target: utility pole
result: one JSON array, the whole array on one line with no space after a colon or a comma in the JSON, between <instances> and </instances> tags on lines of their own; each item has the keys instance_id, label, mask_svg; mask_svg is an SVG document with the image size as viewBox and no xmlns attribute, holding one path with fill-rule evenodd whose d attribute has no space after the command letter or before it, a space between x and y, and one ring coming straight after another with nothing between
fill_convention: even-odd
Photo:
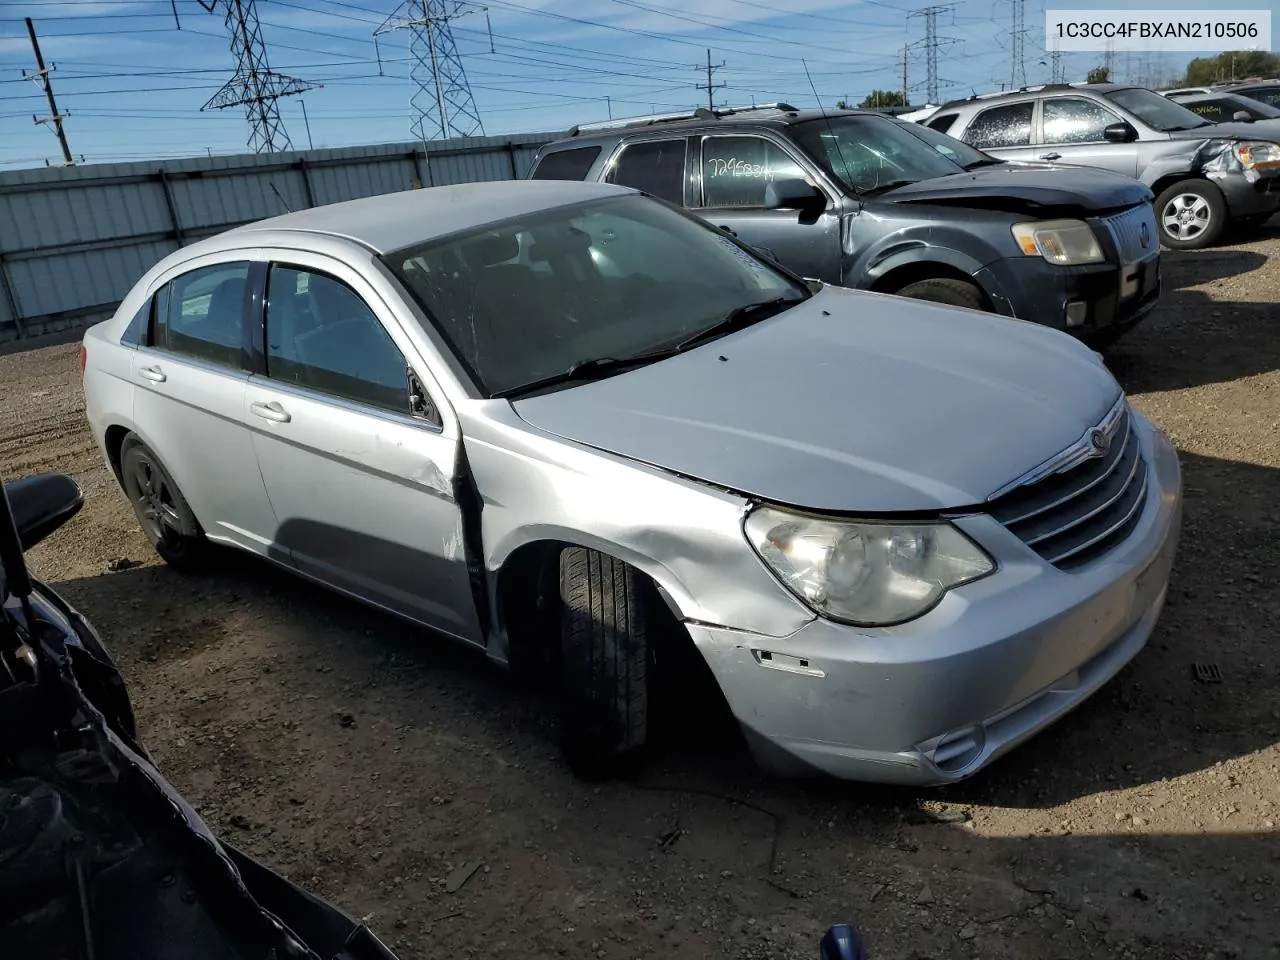
<instances>
[{"instance_id":1,"label":"utility pole","mask_svg":"<svg viewBox=\"0 0 1280 960\"><path fill-rule=\"evenodd\" d=\"M1107 79L1111 82L1115 82L1114 71L1114 40L1108 37L1105 42L1104 57L1104 68L1107 74Z\"/></svg>"},{"instance_id":2,"label":"utility pole","mask_svg":"<svg viewBox=\"0 0 1280 960\"><path fill-rule=\"evenodd\" d=\"M611 104L611 99L609 95L605 95L605 97L608 113L608 119L611 120L613 119Z\"/></svg>"},{"instance_id":3,"label":"utility pole","mask_svg":"<svg viewBox=\"0 0 1280 960\"><path fill-rule=\"evenodd\" d=\"M723 88L727 85L725 83L715 84L712 81L713 71L725 66L725 61L713 65L711 61L711 52L709 47L706 52L707 56L706 66L705 67L707 80L706 84L699 84L695 87L700 90L704 89L707 90L708 102L708 109L714 111L715 107L714 102L714 90Z\"/></svg>"},{"instance_id":4,"label":"utility pole","mask_svg":"<svg viewBox=\"0 0 1280 960\"><path fill-rule=\"evenodd\" d=\"M1012 9L1012 26L1011 33L1012 43L1011 84L1013 89L1019 89L1027 85L1025 65L1025 0L1010 0Z\"/></svg>"},{"instance_id":5,"label":"utility pole","mask_svg":"<svg viewBox=\"0 0 1280 960\"><path fill-rule=\"evenodd\" d=\"M904 44L902 48L901 63L901 92L902 102L904 106L909 105L908 60L908 56L909 46Z\"/></svg>"},{"instance_id":6,"label":"utility pole","mask_svg":"<svg viewBox=\"0 0 1280 960\"><path fill-rule=\"evenodd\" d=\"M309 125L309 121L305 105L305 101L301 98L299 98L299 102L302 112L304 120L304 125L306 130L309 150L314 150L314 147L311 133Z\"/></svg>"},{"instance_id":7,"label":"utility pole","mask_svg":"<svg viewBox=\"0 0 1280 960\"><path fill-rule=\"evenodd\" d=\"M938 37L937 32L937 17L939 13L953 9L956 5L955 1L912 10L907 14L908 20L918 16L925 18L925 38L910 45L924 46L926 61L926 93L927 101L934 104L939 103L937 65L937 55L939 47L959 42L953 38Z\"/></svg>"},{"instance_id":8,"label":"utility pole","mask_svg":"<svg viewBox=\"0 0 1280 960\"><path fill-rule=\"evenodd\" d=\"M37 81L42 87L49 105L50 116L42 118L33 115L33 123L38 124L52 124L56 135L60 144L65 164L72 167L75 162L69 147L63 126L64 115L59 113L49 75L57 68L52 66L46 67L39 45L37 36L32 19L28 16L25 21L38 70L32 72L23 70L24 77Z\"/></svg>"},{"instance_id":9,"label":"utility pole","mask_svg":"<svg viewBox=\"0 0 1280 960\"><path fill-rule=\"evenodd\" d=\"M380 74L382 69L378 39L382 34L403 29L410 30L410 51L414 61L409 75L417 88L409 100L417 113L410 130L421 141L483 135L483 125L452 32L451 21L476 12L487 12L487 8L456 0L404 0L373 33Z\"/></svg>"}]
</instances>

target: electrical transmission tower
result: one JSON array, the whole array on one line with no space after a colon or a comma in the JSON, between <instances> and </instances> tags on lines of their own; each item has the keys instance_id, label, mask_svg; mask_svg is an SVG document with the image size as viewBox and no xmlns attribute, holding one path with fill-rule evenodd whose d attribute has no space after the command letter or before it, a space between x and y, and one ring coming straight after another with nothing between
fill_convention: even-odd
<instances>
[{"instance_id":1,"label":"electrical transmission tower","mask_svg":"<svg viewBox=\"0 0 1280 960\"><path fill-rule=\"evenodd\" d=\"M725 61L713 65L711 61L711 50L707 49L707 59L705 67L707 83L695 85L698 90L707 90L708 102L708 109L714 111L715 107L714 100L714 90L727 87L725 83L713 84L712 79L714 70L724 67ZM702 66L696 69L704 69Z\"/></svg>"},{"instance_id":2,"label":"electrical transmission tower","mask_svg":"<svg viewBox=\"0 0 1280 960\"><path fill-rule=\"evenodd\" d=\"M374 32L375 47L379 36L392 31L404 29L411 31L410 52L414 62L409 75L417 88L410 100L416 114L411 126L412 134L421 141L483 135L483 127L450 26L452 20L487 8L455 0L405 0ZM381 74L380 51L378 55Z\"/></svg>"},{"instance_id":3,"label":"electrical transmission tower","mask_svg":"<svg viewBox=\"0 0 1280 960\"><path fill-rule=\"evenodd\" d=\"M1065 68L1063 63L1061 50L1059 48L1058 42L1055 38L1054 48L1050 54L1050 66L1051 76L1050 83L1057 84L1065 83Z\"/></svg>"},{"instance_id":4,"label":"electrical transmission tower","mask_svg":"<svg viewBox=\"0 0 1280 960\"><path fill-rule=\"evenodd\" d=\"M1011 70L1011 85L1013 89L1019 89L1027 85L1025 62L1025 0L1010 0L1012 11L1012 24L1011 31L1012 47Z\"/></svg>"},{"instance_id":5,"label":"electrical transmission tower","mask_svg":"<svg viewBox=\"0 0 1280 960\"><path fill-rule=\"evenodd\" d=\"M35 71L23 71L23 77L37 82L41 86L49 105L50 115L44 118L33 116L33 123L51 125L59 142L66 166L71 166L75 164L63 126L64 115L59 113L49 75L56 69L51 65L46 67L40 48L32 19L28 17L25 21L37 67Z\"/></svg>"},{"instance_id":6,"label":"electrical transmission tower","mask_svg":"<svg viewBox=\"0 0 1280 960\"><path fill-rule=\"evenodd\" d=\"M937 54L940 47L959 42L955 39L937 36L937 17L939 13L953 9L958 4L951 2L919 8L908 13L908 20L919 16L925 19L925 37L921 40L916 41L910 46L924 46L926 62L926 102L934 104L939 103L937 65Z\"/></svg>"},{"instance_id":7,"label":"electrical transmission tower","mask_svg":"<svg viewBox=\"0 0 1280 960\"><path fill-rule=\"evenodd\" d=\"M214 13L220 2L224 10L224 23L230 35L231 51L236 60L235 74L200 110L245 106L249 129L248 145L255 154L292 150L292 145L282 121L276 101L281 97L292 96L319 86L272 71L269 66L256 10L255 0L197 0L207 12Z\"/></svg>"}]
</instances>

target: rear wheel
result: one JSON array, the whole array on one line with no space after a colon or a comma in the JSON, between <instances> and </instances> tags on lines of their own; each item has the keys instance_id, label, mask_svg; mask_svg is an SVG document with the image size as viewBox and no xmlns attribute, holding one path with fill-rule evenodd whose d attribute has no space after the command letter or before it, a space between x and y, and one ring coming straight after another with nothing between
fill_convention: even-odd
<instances>
[{"instance_id":1,"label":"rear wheel","mask_svg":"<svg viewBox=\"0 0 1280 960\"><path fill-rule=\"evenodd\" d=\"M184 572L196 572L207 568L212 549L182 493L154 453L135 435L131 434L123 440L120 455L121 479L140 525L159 556L171 566Z\"/></svg>"},{"instance_id":2,"label":"rear wheel","mask_svg":"<svg viewBox=\"0 0 1280 960\"><path fill-rule=\"evenodd\" d=\"M1162 191L1155 201L1155 208L1162 244L1171 249L1201 249L1215 242L1221 235L1226 226L1227 216L1226 204L1221 192L1214 184L1204 180L1189 179L1174 184Z\"/></svg>"},{"instance_id":3,"label":"rear wheel","mask_svg":"<svg viewBox=\"0 0 1280 960\"><path fill-rule=\"evenodd\" d=\"M896 291L897 295L907 297L982 311L988 311L985 299L980 289L972 283L952 278L931 278L910 283Z\"/></svg>"},{"instance_id":4,"label":"rear wheel","mask_svg":"<svg viewBox=\"0 0 1280 960\"><path fill-rule=\"evenodd\" d=\"M645 582L642 575L624 563L599 552L571 546L561 553L559 562L561 609L561 743L565 758L577 774L591 777L614 776L635 771L648 731L648 687L650 655L647 630Z\"/></svg>"}]
</instances>

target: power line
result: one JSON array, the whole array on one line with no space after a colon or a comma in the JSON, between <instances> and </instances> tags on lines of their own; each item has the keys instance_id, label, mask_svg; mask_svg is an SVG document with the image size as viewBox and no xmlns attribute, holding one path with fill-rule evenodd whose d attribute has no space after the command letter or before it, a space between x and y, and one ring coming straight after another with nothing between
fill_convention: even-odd
<instances>
[{"instance_id":1,"label":"power line","mask_svg":"<svg viewBox=\"0 0 1280 960\"><path fill-rule=\"evenodd\" d=\"M269 66L256 9L256 0L197 0L207 12L214 13L220 1L225 9L224 24L230 34L232 54L237 60L234 75L200 110L223 109L234 106L245 106L249 127L248 147L255 153L286 151L292 150L292 145L281 118L277 102L279 98L299 94L318 85L272 71Z\"/></svg>"},{"instance_id":2,"label":"power line","mask_svg":"<svg viewBox=\"0 0 1280 960\"><path fill-rule=\"evenodd\" d=\"M35 72L22 71L25 78L39 81L48 102L50 112L49 116L42 118L33 115L33 122L42 125L52 125L61 148L66 166L73 166L75 162L69 147L63 124L64 115L59 114L50 78L54 66L46 67L32 18L27 17L25 21L37 67Z\"/></svg>"},{"instance_id":3,"label":"power line","mask_svg":"<svg viewBox=\"0 0 1280 960\"><path fill-rule=\"evenodd\" d=\"M725 66L723 59L719 64L713 65L711 61L711 51L708 47L706 54L706 84L696 84L696 89L707 91L708 109L714 111L715 107L714 100L714 90L726 88L726 83L712 84L713 71Z\"/></svg>"},{"instance_id":4,"label":"power line","mask_svg":"<svg viewBox=\"0 0 1280 960\"><path fill-rule=\"evenodd\" d=\"M406 0L372 33L376 51L378 35L406 28L411 33L410 51L415 59L409 75L417 87L410 101L417 113L410 130L420 140L483 135L483 125L452 32L451 21L470 14L488 10L460 0Z\"/></svg>"}]
</instances>

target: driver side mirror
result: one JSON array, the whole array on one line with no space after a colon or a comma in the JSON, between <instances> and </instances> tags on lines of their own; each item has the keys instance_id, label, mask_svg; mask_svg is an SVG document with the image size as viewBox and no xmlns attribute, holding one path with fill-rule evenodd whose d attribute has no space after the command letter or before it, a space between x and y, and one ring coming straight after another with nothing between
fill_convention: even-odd
<instances>
[{"instance_id":1,"label":"driver side mirror","mask_svg":"<svg viewBox=\"0 0 1280 960\"><path fill-rule=\"evenodd\" d=\"M805 210L825 206L826 199L823 193L803 179L797 178L770 181L766 186L764 206L768 209L796 209Z\"/></svg>"},{"instance_id":2,"label":"driver side mirror","mask_svg":"<svg viewBox=\"0 0 1280 960\"><path fill-rule=\"evenodd\" d=\"M8 499L21 547L24 552L30 549L66 523L79 512L83 505L83 494L75 480L64 474L51 472L33 475L4 483L4 491Z\"/></svg>"},{"instance_id":3,"label":"driver side mirror","mask_svg":"<svg viewBox=\"0 0 1280 960\"><path fill-rule=\"evenodd\" d=\"M1239 122L1254 122L1254 117L1246 111L1240 110L1233 113L1233 120Z\"/></svg>"},{"instance_id":4,"label":"driver side mirror","mask_svg":"<svg viewBox=\"0 0 1280 960\"><path fill-rule=\"evenodd\" d=\"M1116 143L1132 142L1138 138L1138 134L1135 128L1126 122L1121 121L1106 126L1103 131L1103 136L1106 141Z\"/></svg>"}]
</instances>

